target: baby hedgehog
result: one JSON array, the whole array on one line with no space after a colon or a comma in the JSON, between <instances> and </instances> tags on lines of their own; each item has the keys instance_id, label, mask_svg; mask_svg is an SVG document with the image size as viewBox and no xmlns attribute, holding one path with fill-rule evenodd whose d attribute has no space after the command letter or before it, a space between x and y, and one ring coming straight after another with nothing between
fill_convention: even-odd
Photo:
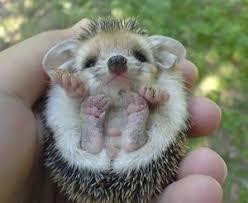
<instances>
[{"instance_id":1,"label":"baby hedgehog","mask_svg":"<svg viewBox=\"0 0 248 203\"><path fill-rule=\"evenodd\" d=\"M51 84L44 102L44 107L41 113L44 142L44 161L52 180L67 198L77 203L94 202L116 203L121 202L139 203L148 202L159 194L163 188L175 180L179 163L184 153L184 145L185 137L182 132L186 129L187 111L185 94L181 76L175 65L185 58L186 52L182 44L171 38L158 35L146 36L136 20L131 19L125 20L108 18L90 22L86 28L82 28L81 35L76 39L71 39L61 42L47 52L43 60L44 69L51 79Z\"/></svg>"}]
</instances>

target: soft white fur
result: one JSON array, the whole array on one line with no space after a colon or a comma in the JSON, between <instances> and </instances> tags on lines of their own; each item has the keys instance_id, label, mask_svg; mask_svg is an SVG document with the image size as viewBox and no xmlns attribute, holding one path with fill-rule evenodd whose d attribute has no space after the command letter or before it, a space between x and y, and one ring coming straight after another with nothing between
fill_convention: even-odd
<instances>
[{"instance_id":1,"label":"soft white fur","mask_svg":"<svg viewBox=\"0 0 248 203\"><path fill-rule=\"evenodd\" d=\"M53 95L48 99L46 112L47 124L51 127L54 132L56 146L69 163L81 167L86 167L92 169L107 169L110 162L106 154L105 150L99 154L95 155L90 154L82 150L80 146L80 135L81 137L80 123L81 121L79 107L72 99L67 96L62 88L57 86L53 86L48 94Z\"/></svg>"}]
</instances>

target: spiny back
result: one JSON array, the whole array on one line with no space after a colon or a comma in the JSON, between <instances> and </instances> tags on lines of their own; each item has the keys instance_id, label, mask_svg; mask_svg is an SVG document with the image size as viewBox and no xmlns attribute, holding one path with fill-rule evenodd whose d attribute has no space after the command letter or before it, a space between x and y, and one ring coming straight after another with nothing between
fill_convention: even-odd
<instances>
[{"instance_id":1,"label":"spiny back","mask_svg":"<svg viewBox=\"0 0 248 203\"><path fill-rule=\"evenodd\" d=\"M86 40L91 38L101 32L107 32L120 31L122 30L134 33L140 34L142 35L146 33L146 32L139 24L136 19L117 19L109 17L109 18L100 19L98 20L91 20L86 28L82 28L82 32L80 35L79 40Z\"/></svg>"}]
</instances>

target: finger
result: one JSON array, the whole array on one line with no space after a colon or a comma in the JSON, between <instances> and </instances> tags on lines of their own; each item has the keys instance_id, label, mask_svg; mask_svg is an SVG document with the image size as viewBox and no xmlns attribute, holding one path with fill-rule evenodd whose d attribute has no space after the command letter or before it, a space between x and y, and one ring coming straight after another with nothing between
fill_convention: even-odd
<instances>
[{"instance_id":1,"label":"finger","mask_svg":"<svg viewBox=\"0 0 248 203\"><path fill-rule=\"evenodd\" d=\"M37 132L35 126L35 119L32 114L22 103L11 98L5 95L0 95L0 160L1 164L0 171L0 202L11 202L5 199L7 199L14 196L12 195L21 188L26 181L29 175L34 162L38 158L37 154L38 150L38 139Z\"/></svg>"},{"instance_id":2,"label":"finger","mask_svg":"<svg viewBox=\"0 0 248 203\"><path fill-rule=\"evenodd\" d=\"M74 27L69 29L63 30L51 31L39 34L20 43L0 53L0 63L3 68L0 69L0 90L11 94L22 99L26 105L31 106L37 99L46 87L47 83L48 78L45 74L42 68L42 60L45 53L52 47L59 42L69 38L76 37L78 32L73 32L76 28L82 30L78 27ZM83 26L85 21L85 20L80 21L80 25Z\"/></svg>"},{"instance_id":3,"label":"finger","mask_svg":"<svg viewBox=\"0 0 248 203\"><path fill-rule=\"evenodd\" d=\"M173 183L166 188L164 192L158 199L157 203L183 203L181 202L190 203L221 203L223 194L222 189L219 183L214 179L208 176L200 175L191 175L183 178Z\"/></svg>"},{"instance_id":4,"label":"finger","mask_svg":"<svg viewBox=\"0 0 248 203\"><path fill-rule=\"evenodd\" d=\"M185 86L187 87L185 88L191 89L193 85L193 84L196 79L198 75L198 72L196 66L191 62L190 61L185 59L184 61L179 64L178 65L177 67L182 73L183 78Z\"/></svg>"},{"instance_id":5,"label":"finger","mask_svg":"<svg viewBox=\"0 0 248 203\"><path fill-rule=\"evenodd\" d=\"M221 118L221 111L220 109L215 103L208 99L203 97L194 97L190 99L189 103L188 108L190 119L190 125L189 123L190 128L188 133L192 136L207 135L208 135L219 127L220 122Z\"/></svg>"},{"instance_id":6,"label":"finger","mask_svg":"<svg viewBox=\"0 0 248 203\"><path fill-rule=\"evenodd\" d=\"M209 176L213 178L221 184L223 183L227 175L227 167L223 159L215 152L208 148L200 148L195 150L190 153L181 161L179 170L179 174L178 176L180 179L190 175L197 174L199 174Z\"/></svg>"},{"instance_id":7,"label":"finger","mask_svg":"<svg viewBox=\"0 0 248 203\"><path fill-rule=\"evenodd\" d=\"M78 22L70 28L68 30L70 33L70 35L75 36L79 36L81 34L82 30L82 28L88 26L88 25L90 22L90 20L85 18L83 19L82 20Z\"/></svg>"}]
</instances>

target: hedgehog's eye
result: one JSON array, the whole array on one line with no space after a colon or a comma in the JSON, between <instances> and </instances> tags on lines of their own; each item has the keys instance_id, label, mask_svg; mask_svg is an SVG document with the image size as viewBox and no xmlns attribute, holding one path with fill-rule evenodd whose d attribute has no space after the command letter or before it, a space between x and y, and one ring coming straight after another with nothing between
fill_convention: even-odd
<instances>
[{"instance_id":1,"label":"hedgehog's eye","mask_svg":"<svg viewBox=\"0 0 248 203\"><path fill-rule=\"evenodd\" d=\"M141 62L147 62L148 61L146 56L140 51L135 50L133 53L134 57Z\"/></svg>"},{"instance_id":2,"label":"hedgehog's eye","mask_svg":"<svg viewBox=\"0 0 248 203\"><path fill-rule=\"evenodd\" d=\"M96 57L92 57L88 59L87 59L85 64L84 67L87 68L93 67L96 63L97 59Z\"/></svg>"}]
</instances>

